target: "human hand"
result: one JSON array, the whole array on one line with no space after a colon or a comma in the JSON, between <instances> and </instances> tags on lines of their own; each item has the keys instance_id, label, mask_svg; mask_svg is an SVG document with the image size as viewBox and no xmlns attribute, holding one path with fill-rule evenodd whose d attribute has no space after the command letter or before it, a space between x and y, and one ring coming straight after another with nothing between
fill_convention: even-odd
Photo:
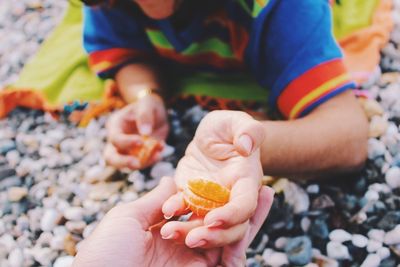
<instances>
[{"instance_id":1,"label":"human hand","mask_svg":"<svg viewBox=\"0 0 400 267\"><path fill-rule=\"evenodd\" d=\"M201 122L192 141L187 148L185 156L180 160L176 170L175 177L179 192L170 198L163 206L163 212L166 218L187 213L189 212L184 201L183 191L187 185L188 179L195 178L211 179L231 189L229 202L225 205L210 211L204 218L203 225L194 225L190 222L169 222L162 227L162 234L176 240L183 239L187 246L205 248L218 247L233 243L243 238L249 225L249 220L256 210L258 195L263 174L260 158L260 147L265 137L261 123L255 120L249 115L243 112L233 111L215 111L208 114Z\"/></svg>"},{"instance_id":2,"label":"human hand","mask_svg":"<svg viewBox=\"0 0 400 267\"><path fill-rule=\"evenodd\" d=\"M209 250L191 249L183 244L178 244L170 240L163 239L158 228L153 226L163 222L164 217L161 208L163 203L172 195L176 193L176 188L173 179L165 176L156 188L141 198L131 203L118 205L108 212L95 230L81 246L72 267L96 266L101 267L115 266L122 267L141 266L145 267L156 266L215 266L220 265L228 267L233 266L244 266L245 252L267 216L273 200L270 189L263 187L260 191L258 199L259 204L250 222L249 227L242 240L238 243L221 248L207 249ZM192 220L192 224L202 224L200 219Z\"/></svg>"},{"instance_id":3,"label":"human hand","mask_svg":"<svg viewBox=\"0 0 400 267\"><path fill-rule=\"evenodd\" d=\"M142 164L139 159L129 153L132 148L143 145L143 136L149 136L157 139L163 143L167 136L169 128L167 117L166 109L162 99L157 94L152 94L142 98L136 102L132 103L117 111L109 118L107 125L108 139L104 153L104 157L108 164L118 168L142 169L153 164L159 160L160 155L157 153L150 158L146 163Z\"/></svg>"}]
</instances>

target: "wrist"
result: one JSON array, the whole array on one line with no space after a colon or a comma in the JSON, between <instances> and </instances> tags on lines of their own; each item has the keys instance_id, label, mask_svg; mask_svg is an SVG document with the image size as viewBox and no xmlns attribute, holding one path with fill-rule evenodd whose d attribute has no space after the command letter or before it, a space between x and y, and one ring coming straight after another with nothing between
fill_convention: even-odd
<instances>
[{"instance_id":1,"label":"wrist","mask_svg":"<svg viewBox=\"0 0 400 267\"><path fill-rule=\"evenodd\" d=\"M133 85L128 88L123 96L125 101L129 103L133 103L150 97L154 97L162 99L161 92L161 90L156 85L144 84L140 84L136 85Z\"/></svg>"}]
</instances>

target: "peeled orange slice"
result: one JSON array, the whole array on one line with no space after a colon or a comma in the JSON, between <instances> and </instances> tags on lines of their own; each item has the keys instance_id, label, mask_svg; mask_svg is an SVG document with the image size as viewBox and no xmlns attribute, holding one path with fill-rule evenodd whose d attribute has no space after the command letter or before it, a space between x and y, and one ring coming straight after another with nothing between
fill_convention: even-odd
<instances>
[{"instance_id":1,"label":"peeled orange slice","mask_svg":"<svg viewBox=\"0 0 400 267\"><path fill-rule=\"evenodd\" d=\"M230 193L229 189L213 181L202 179L192 179L188 181L187 187L184 190L183 194L184 196L184 200L188 208L198 216L204 216L211 210L224 205L229 201Z\"/></svg>"},{"instance_id":2,"label":"peeled orange slice","mask_svg":"<svg viewBox=\"0 0 400 267\"><path fill-rule=\"evenodd\" d=\"M141 166L145 166L148 162L156 153L161 151L163 147L162 146L160 142L156 139L151 137L143 137L143 144L140 146L136 146L130 150L130 154L138 158L139 161Z\"/></svg>"}]
</instances>

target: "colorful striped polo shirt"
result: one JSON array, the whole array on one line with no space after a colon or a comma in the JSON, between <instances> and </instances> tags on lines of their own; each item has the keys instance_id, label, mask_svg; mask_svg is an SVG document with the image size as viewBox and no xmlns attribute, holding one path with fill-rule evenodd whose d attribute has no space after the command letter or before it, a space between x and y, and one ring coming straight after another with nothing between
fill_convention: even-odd
<instances>
[{"instance_id":1,"label":"colorful striped polo shirt","mask_svg":"<svg viewBox=\"0 0 400 267\"><path fill-rule=\"evenodd\" d=\"M124 65L151 57L156 57L184 67L193 71L206 71L216 73L227 73L250 72L261 86L270 91L268 100L271 107L277 108L286 118L291 119L303 116L320 104L340 93L355 86L350 79L342 61L342 54L332 34L329 0L185 0L186 7L179 8L177 12L183 12L180 21L175 17L159 20L150 19L142 13L133 1L119 0L120 4L112 7L84 7L84 46L88 53L91 67L100 77L111 78Z\"/></svg>"}]
</instances>

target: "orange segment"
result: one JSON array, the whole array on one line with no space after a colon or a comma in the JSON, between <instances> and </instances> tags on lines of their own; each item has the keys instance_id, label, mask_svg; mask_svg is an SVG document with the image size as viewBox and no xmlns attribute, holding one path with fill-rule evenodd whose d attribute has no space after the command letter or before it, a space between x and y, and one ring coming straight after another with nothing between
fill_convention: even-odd
<instances>
[{"instance_id":1,"label":"orange segment","mask_svg":"<svg viewBox=\"0 0 400 267\"><path fill-rule=\"evenodd\" d=\"M229 189L215 182L209 180L201 179L192 179L188 181L188 186L191 191L195 194L209 200L222 203L225 203L229 201L230 193Z\"/></svg>"},{"instance_id":2,"label":"orange segment","mask_svg":"<svg viewBox=\"0 0 400 267\"><path fill-rule=\"evenodd\" d=\"M157 139L149 137L143 137L143 144L140 146L136 146L130 150L130 154L138 158L139 161L141 165L142 166L146 165L151 158L158 152L162 151L162 146L160 142Z\"/></svg>"},{"instance_id":3,"label":"orange segment","mask_svg":"<svg viewBox=\"0 0 400 267\"><path fill-rule=\"evenodd\" d=\"M230 193L229 189L215 182L209 180L199 179L192 179L188 181L188 185L185 189L183 193L185 202L188 208L193 212L199 216L204 216L213 209L220 207L224 205L229 201Z\"/></svg>"}]
</instances>

